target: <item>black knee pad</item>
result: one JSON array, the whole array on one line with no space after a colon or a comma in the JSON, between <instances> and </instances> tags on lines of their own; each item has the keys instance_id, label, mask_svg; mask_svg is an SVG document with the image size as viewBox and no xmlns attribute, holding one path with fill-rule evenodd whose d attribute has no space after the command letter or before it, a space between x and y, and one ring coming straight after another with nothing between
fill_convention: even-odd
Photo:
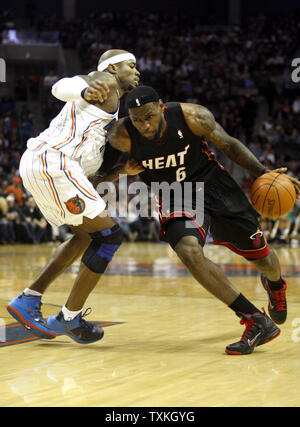
<instances>
[{"instance_id":1,"label":"black knee pad","mask_svg":"<svg viewBox=\"0 0 300 427\"><path fill-rule=\"evenodd\" d=\"M112 259L114 254L120 246L123 240L123 233L118 225L116 225L111 228L100 231L95 233L90 234L92 241L84 254L82 258L82 262L92 271L99 274L104 273L108 264Z\"/></svg>"}]
</instances>

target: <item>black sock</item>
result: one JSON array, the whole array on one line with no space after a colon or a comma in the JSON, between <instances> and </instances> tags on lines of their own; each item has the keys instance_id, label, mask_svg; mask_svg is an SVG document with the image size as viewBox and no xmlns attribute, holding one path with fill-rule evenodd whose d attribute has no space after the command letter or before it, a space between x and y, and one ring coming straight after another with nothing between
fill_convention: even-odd
<instances>
[{"instance_id":1,"label":"black sock","mask_svg":"<svg viewBox=\"0 0 300 427\"><path fill-rule=\"evenodd\" d=\"M270 289L275 291L281 289L283 286L283 281L281 277L280 278L278 281L271 281L268 279L267 278Z\"/></svg>"},{"instance_id":2,"label":"black sock","mask_svg":"<svg viewBox=\"0 0 300 427\"><path fill-rule=\"evenodd\" d=\"M236 299L229 307L230 308L235 312L240 312L245 314L249 314L260 313L260 309L259 311L250 301L248 301L241 293Z\"/></svg>"}]
</instances>

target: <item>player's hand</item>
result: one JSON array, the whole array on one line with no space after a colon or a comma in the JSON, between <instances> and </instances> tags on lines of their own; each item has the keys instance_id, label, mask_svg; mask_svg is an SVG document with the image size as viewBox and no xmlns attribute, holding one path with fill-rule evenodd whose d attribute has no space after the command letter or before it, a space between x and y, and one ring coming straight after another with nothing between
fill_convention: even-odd
<instances>
[{"instance_id":1,"label":"player's hand","mask_svg":"<svg viewBox=\"0 0 300 427\"><path fill-rule=\"evenodd\" d=\"M122 173L123 172L128 175L136 175L144 171L145 169L141 166L133 159L129 159L125 164L122 169Z\"/></svg>"},{"instance_id":2,"label":"player's hand","mask_svg":"<svg viewBox=\"0 0 300 427\"><path fill-rule=\"evenodd\" d=\"M295 178L288 175L285 176L293 183L296 193L297 200L298 199L300 199L300 181L299 181ZM283 173L283 174L287 172L287 168L286 167L282 167L271 171L269 172L279 173Z\"/></svg>"},{"instance_id":3,"label":"player's hand","mask_svg":"<svg viewBox=\"0 0 300 427\"><path fill-rule=\"evenodd\" d=\"M97 79L90 83L88 87L84 90L83 97L86 101L91 102L98 102L102 103L106 101L108 97L109 89L107 83L103 82L99 79Z\"/></svg>"},{"instance_id":4,"label":"player's hand","mask_svg":"<svg viewBox=\"0 0 300 427\"><path fill-rule=\"evenodd\" d=\"M269 172L279 173L283 174L281 173L285 173L287 172L287 168L286 167L282 167L274 170L270 170Z\"/></svg>"},{"instance_id":5,"label":"player's hand","mask_svg":"<svg viewBox=\"0 0 300 427\"><path fill-rule=\"evenodd\" d=\"M286 175L290 180L293 184L296 192L296 196L300 201L300 182L295 178L288 175Z\"/></svg>"}]
</instances>

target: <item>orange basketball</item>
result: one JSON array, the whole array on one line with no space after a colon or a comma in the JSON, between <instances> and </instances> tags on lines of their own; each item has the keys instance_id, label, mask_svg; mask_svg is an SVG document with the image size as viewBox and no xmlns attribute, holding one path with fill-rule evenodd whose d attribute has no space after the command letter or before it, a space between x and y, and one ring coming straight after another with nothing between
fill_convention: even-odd
<instances>
[{"instance_id":1,"label":"orange basketball","mask_svg":"<svg viewBox=\"0 0 300 427\"><path fill-rule=\"evenodd\" d=\"M256 211L263 216L269 218L276 219L286 214L293 208L296 198L296 192L294 186L287 176L283 174L271 172L264 174L256 179L251 188L250 195L251 201Z\"/></svg>"}]
</instances>

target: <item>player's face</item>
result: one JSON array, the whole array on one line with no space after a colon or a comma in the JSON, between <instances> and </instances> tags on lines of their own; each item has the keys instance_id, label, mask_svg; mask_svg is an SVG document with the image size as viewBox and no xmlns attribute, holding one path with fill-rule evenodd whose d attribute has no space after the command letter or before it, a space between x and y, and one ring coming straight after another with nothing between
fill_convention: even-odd
<instances>
[{"instance_id":1,"label":"player's face","mask_svg":"<svg viewBox=\"0 0 300 427\"><path fill-rule=\"evenodd\" d=\"M151 141L156 141L160 139L165 128L166 123L164 117L163 110L164 106L162 101L156 102L158 103L151 102L144 105L140 107L134 108L129 108L129 115L133 125L139 132L142 136Z\"/></svg>"},{"instance_id":2,"label":"player's face","mask_svg":"<svg viewBox=\"0 0 300 427\"><path fill-rule=\"evenodd\" d=\"M140 73L137 69L136 67L136 63L133 61L124 61L120 63L119 62L117 69L117 77L120 83L121 88L125 93L128 92L134 88L138 86L139 81L140 77Z\"/></svg>"}]
</instances>

